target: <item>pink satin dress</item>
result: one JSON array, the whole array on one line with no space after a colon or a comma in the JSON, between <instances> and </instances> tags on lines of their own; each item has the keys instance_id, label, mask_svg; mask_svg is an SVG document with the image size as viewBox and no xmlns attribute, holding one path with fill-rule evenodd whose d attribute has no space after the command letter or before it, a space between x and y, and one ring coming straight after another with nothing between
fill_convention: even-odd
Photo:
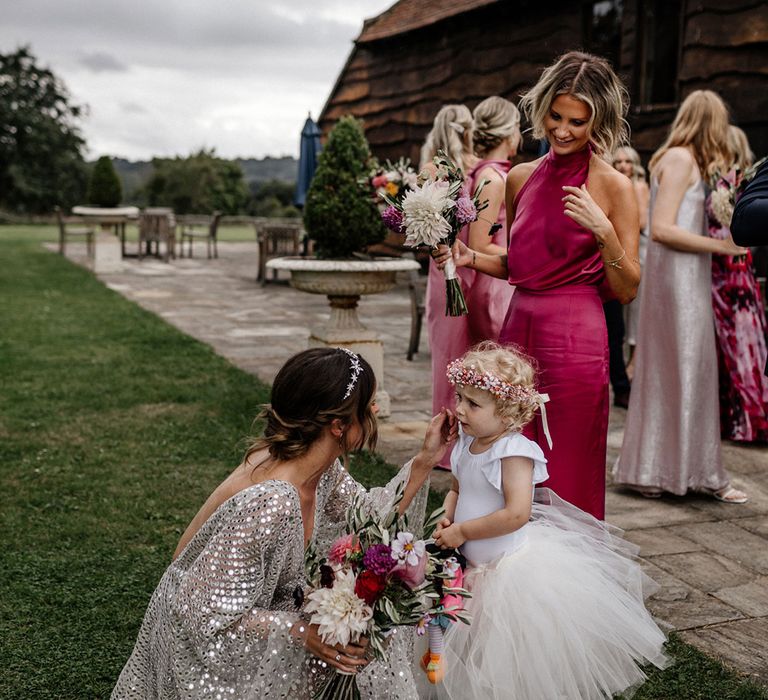
<instances>
[{"instance_id":1,"label":"pink satin dress","mask_svg":"<svg viewBox=\"0 0 768 700\"><path fill-rule=\"evenodd\" d=\"M509 282L516 287L500 335L501 343L514 343L535 360L538 370L539 391L549 394L550 401L545 407L554 448L548 449L539 415L525 430L525 434L541 446L548 461L549 480L544 483L561 497L597 518L604 519L605 500L606 450L609 407L607 333L600 290L605 281L603 265L593 233L563 214L563 185L580 186L587 181L591 149L562 156L549 151L517 195L515 219L511 226L508 262Z\"/></svg>"},{"instance_id":2,"label":"pink satin dress","mask_svg":"<svg viewBox=\"0 0 768 700\"><path fill-rule=\"evenodd\" d=\"M465 353L472 345L484 340L498 340L502 322L514 290L506 281L487 276L465 267L457 269L469 313L464 317L446 317L445 312L445 281L443 273L431 261L426 296L426 314L432 362L432 392L433 416L444 407L455 408L454 389L446 380L446 368L448 363ZM504 181L511 166L510 161L494 160L481 160L468 174L468 182L471 192L477 186L481 171L491 167ZM492 242L502 248L506 247L506 211L502 204L495 219L486 210L479 214L489 220L489 228L494 221L502 225L493 235ZM450 469L450 450L438 466ZM469 227L465 227L459 234L459 239L467 244Z\"/></svg>"}]
</instances>

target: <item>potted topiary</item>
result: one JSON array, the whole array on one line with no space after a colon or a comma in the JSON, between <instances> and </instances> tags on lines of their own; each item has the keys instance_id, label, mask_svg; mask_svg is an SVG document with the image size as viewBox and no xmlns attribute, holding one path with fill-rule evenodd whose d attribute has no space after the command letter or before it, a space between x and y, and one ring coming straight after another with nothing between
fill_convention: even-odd
<instances>
[{"instance_id":1,"label":"potted topiary","mask_svg":"<svg viewBox=\"0 0 768 700\"><path fill-rule=\"evenodd\" d=\"M383 388L383 347L378 334L361 323L357 315L357 305L361 295L387 291L395 285L397 272L418 269L416 261L398 258L371 258L364 255L365 248L384 239L387 233L366 181L370 170L371 153L360 121L349 115L340 119L330 133L308 192L304 212L304 223L308 237L314 242L316 253L314 258L277 258L266 263L268 268L290 270L292 287L310 293L325 294L329 300L331 311L327 324L311 329L310 345L344 346L363 354L372 366L377 377L378 387L377 399L380 415L389 415L389 399Z\"/></svg>"}]
</instances>

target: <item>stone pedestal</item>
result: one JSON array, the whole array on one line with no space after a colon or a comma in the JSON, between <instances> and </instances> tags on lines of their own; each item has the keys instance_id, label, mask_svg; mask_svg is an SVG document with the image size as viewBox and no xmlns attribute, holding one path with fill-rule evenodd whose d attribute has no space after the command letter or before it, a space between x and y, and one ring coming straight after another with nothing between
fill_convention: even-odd
<instances>
[{"instance_id":1,"label":"stone pedestal","mask_svg":"<svg viewBox=\"0 0 768 700\"><path fill-rule=\"evenodd\" d=\"M109 230L104 230L101 228L95 232L93 269L96 274L119 272L123 269L121 247L120 239Z\"/></svg>"},{"instance_id":2,"label":"stone pedestal","mask_svg":"<svg viewBox=\"0 0 768 700\"><path fill-rule=\"evenodd\" d=\"M364 326L357 315L357 306L361 295L387 291L392 288L398 271L419 270L419 265L413 260L395 258L369 261L346 261L297 258L276 258L267 263L268 268L289 270L291 274L291 285L297 289L311 293L325 294L328 298L331 310L328 321L310 329L309 346L345 347L363 356L373 369L377 383L376 397L380 417L385 418L391 414L390 400L384 385L383 345L378 333Z\"/></svg>"}]
</instances>

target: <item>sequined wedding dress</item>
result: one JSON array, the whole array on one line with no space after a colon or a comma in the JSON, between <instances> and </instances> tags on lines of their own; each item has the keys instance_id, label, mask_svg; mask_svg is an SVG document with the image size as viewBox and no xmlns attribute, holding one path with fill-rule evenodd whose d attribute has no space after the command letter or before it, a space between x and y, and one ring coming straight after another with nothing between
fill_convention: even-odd
<instances>
[{"instance_id":1,"label":"sequined wedding dress","mask_svg":"<svg viewBox=\"0 0 768 700\"><path fill-rule=\"evenodd\" d=\"M297 700L309 698L329 671L321 662L307 654L297 631L305 624L295 596L304 585L304 535L299 496L294 486L285 481L268 480L245 489L221 504L167 569L151 599L134 648L112 694L112 700L231 698L239 700L282 698ZM412 673L413 635L406 631L392 638L389 663L372 662L358 677L363 698L417 699ZM322 477L317 489L313 541L322 552L342 533L346 510L354 495L366 492L337 461ZM397 484L407 481L411 468L409 463L384 487L371 489L366 498L373 509L389 509ZM428 492L425 484L407 510L410 528L420 532Z\"/></svg>"}]
</instances>

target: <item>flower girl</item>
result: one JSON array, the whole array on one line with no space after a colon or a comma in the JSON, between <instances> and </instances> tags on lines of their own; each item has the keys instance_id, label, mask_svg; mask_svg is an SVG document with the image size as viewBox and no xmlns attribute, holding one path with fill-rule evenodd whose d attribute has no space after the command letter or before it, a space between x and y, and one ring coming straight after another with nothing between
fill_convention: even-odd
<instances>
[{"instance_id":1,"label":"flower girl","mask_svg":"<svg viewBox=\"0 0 768 700\"><path fill-rule=\"evenodd\" d=\"M639 666L649 662L662 668L667 660L662 648L666 639L643 604L651 581L643 574L634 556L635 550L614 529L564 501L547 489L538 489L533 506L534 485L547 479L546 461L539 446L519 433L540 408L546 429L544 404L549 398L535 391L535 372L529 361L514 350L484 342L448 366L448 379L455 387L460 436L451 458L453 484L445 500L446 516L436 528L435 542L442 547L459 547L469 563L465 585L474 595L466 604L472 625L452 625L445 636L442 662L444 678L437 694L457 700L503 698L530 700L565 698L569 700L606 698L641 684L647 678Z\"/></svg>"}]
</instances>

